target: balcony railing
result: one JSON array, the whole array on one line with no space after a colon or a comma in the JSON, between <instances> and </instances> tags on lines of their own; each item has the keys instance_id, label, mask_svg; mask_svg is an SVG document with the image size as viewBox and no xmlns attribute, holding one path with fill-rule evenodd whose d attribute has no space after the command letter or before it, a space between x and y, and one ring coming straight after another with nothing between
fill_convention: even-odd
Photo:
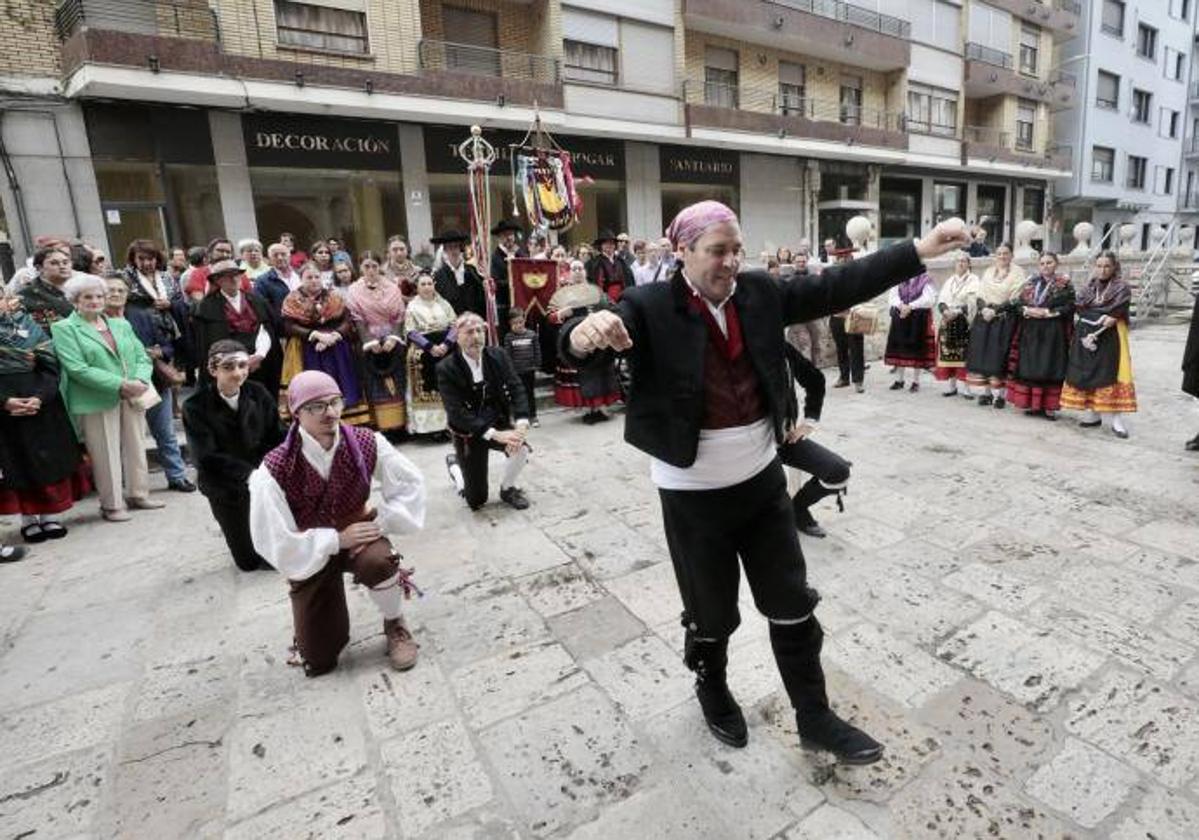
<instances>
[{"instance_id":1,"label":"balcony railing","mask_svg":"<svg viewBox=\"0 0 1199 840\"><path fill-rule=\"evenodd\" d=\"M510 50L504 50L458 43L424 39L419 42L418 50L420 67L424 71L440 71L516 79L548 84L558 84L561 78L559 62L555 57Z\"/></svg>"},{"instance_id":2,"label":"balcony railing","mask_svg":"<svg viewBox=\"0 0 1199 840\"><path fill-rule=\"evenodd\" d=\"M60 0L55 9L54 21L57 36L63 42L77 31L86 28L97 28L118 32L188 38L210 41L219 41L219 29L215 10L201 0L186 2L159 2L155 0Z\"/></svg>"},{"instance_id":3,"label":"balcony railing","mask_svg":"<svg viewBox=\"0 0 1199 840\"><path fill-rule=\"evenodd\" d=\"M1013 69L1013 58L1011 54L973 42L968 42L965 46L965 56L967 60L976 60L1006 69Z\"/></svg>"},{"instance_id":4,"label":"balcony railing","mask_svg":"<svg viewBox=\"0 0 1199 840\"><path fill-rule=\"evenodd\" d=\"M911 24L904 19L868 10L841 0L768 0L774 4L805 12L828 19L842 22L897 38L910 39Z\"/></svg>"},{"instance_id":5,"label":"balcony railing","mask_svg":"<svg viewBox=\"0 0 1199 840\"><path fill-rule=\"evenodd\" d=\"M737 86L711 82L693 84L693 89L702 91L702 99L694 104L787 116L818 122L839 123L843 125L901 132L904 127L904 114L837 101L790 95L781 95L779 91L760 87Z\"/></svg>"},{"instance_id":6,"label":"balcony railing","mask_svg":"<svg viewBox=\"0 0 1199 840\"><path fill-rule=\"evenodd\" d=\"M1042 152L1029 145L1027 134L982 126L963 126L963 140L967 142L990 147L1008 152L1012 160L1041 162L1063 168L1069 168L1073 149L1069 146L1051 146ZM1048 129L1045 125L1037 125L1041 133Z\"/></svg>"}]
</instances>

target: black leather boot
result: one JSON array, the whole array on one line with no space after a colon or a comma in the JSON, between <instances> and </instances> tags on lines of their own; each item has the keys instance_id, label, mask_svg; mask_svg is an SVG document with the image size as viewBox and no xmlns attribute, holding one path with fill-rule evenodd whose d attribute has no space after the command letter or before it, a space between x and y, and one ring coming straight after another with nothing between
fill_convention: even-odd
<instances>
[{"instance_id":1,"label":"black leather boot","mask_svg":"<svg viewBox=\"0 0 1199 840\"><path fill-rule=\"evenodd\" d=\"M689 629L685 638L685 665L696 673L695 691L707 725L712 734L721 742L733 747L742 748L748 744L747 725L741 709L728 688L726 678L728 639L710 641L698 640Z\"/></svg>"},{"instance_id":2,"label":"black leather boot","mask_svg":"<svg viewBox=\"0 0 1199 840\"><path fill-rule=\"evenodd\" d=\"M770 624L771 641L782 679L796 713L797 727L803 748L823 750L833 753L842 764L870 764L881 758L884 747L867 734L843 720L832 711L828 701L823 670L820 660L823 632L815 616L799 624Z\"/></svg>"},{"instance_id":3,"label":"black leather boot","mask_svg":"<svg viewBox=\"0 0 1199 840\"><path fill-rule=\"evenodd\" d=\"M843 504L840 497L840 490L826 488L817 478L811 477L801 488L793 498L792 504L798 530L808 536L816 538L823 538L827 536L826 532L821 528L810 512L810 507L817 502L826 497L832 495L838 495L838 507L843 510Z\"/></svg>"}]
</instances>

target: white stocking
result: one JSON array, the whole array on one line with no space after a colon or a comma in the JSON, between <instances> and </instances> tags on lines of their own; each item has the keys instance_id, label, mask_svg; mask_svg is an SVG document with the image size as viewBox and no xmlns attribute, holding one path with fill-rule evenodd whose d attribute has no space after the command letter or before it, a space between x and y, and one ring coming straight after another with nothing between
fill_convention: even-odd
<instances>
[{"instance_id":1,"label":"white stocking","mask_svg":"<svg viewBox=\"0 0 1199 840\"><path fill-rule=\"evenodd\" d=\"M515 455L512 455L507 458L503 475L500 484L501 490L505 490L515 486L516 481L527 462L528 450L526 447L522 446Z\"/></svg>"},{"instance_id":2,"label":"white stocking","mask_svg":"<svg viewBox=\"0 0 1199 840\"><path fill-rule=\"evenodd\" d=\"M403 590L399 584L399 572L383 582L368 590L371 599L379 610L385 620L400 618L402 613Z\"/></svg>"}]
</instances>

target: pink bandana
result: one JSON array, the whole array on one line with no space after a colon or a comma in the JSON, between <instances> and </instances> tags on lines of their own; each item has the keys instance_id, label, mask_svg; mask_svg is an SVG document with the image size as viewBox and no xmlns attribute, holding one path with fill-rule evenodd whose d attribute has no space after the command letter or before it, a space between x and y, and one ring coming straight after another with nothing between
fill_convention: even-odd
<instances>
[{"instance_id":1,"label":"pink bandana","mask_svg":"<svg viewBox=\"0 0 1199 840\"><path fill-rule=\"evenodd\" d=\"M731 208L716 200L705 200L684 208L676 216L666 231L666 235L670 240L673 247L689 246L710 228L716 225L730 222L737 223L737 217Z\"/></svg>"}]
</instances>

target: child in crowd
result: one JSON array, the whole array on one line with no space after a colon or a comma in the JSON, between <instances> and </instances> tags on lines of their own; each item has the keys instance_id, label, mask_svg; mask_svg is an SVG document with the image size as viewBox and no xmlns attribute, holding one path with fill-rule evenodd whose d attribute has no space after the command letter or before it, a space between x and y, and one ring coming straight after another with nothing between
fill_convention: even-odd
<instances>
[{"instance_id":1,"label":"child in crowd","mask_svg":"<svg viewBox=\"0 0 1199 840\"><path fill-rule=\"evenodd\" d=\"M502 342L512 361L513 366L528 395L529 403L529 417L532 427L539 427L539 422L536 415L536 404L534 394L534 378L542 363L539 337L536 332L526 329L526 318L524 310L513 307L509 313L509 331Z\"/></svg>"}]
</instances>

